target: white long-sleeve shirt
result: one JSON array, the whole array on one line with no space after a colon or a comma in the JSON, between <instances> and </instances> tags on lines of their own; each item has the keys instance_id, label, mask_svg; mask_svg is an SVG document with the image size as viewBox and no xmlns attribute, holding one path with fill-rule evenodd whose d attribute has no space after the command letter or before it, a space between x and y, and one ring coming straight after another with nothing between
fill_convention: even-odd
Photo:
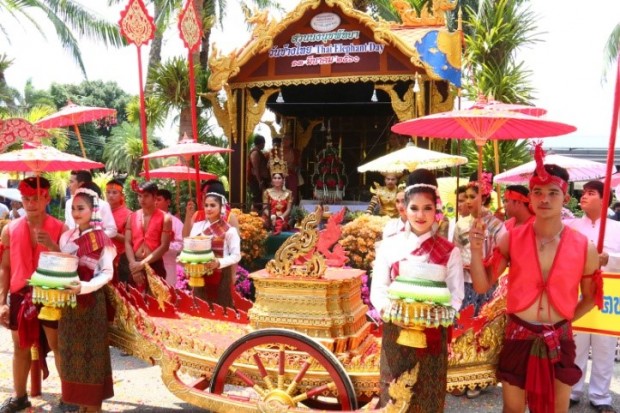
<instances>
[{"instance_id":1,"label":"white long-sleeve shirt","mask_svg":"<svg viewBox=\"0 0 620 413\"><path fill-rule=\"evenodd\" d=\"M241 258L240 245L240 238L237 229L231 226L225 233L225 237L223 251L223 257L218 259L220 269L230 266L239 262ZM193 225L189 236L194 236L203 235L204 231L212 225L206 220L197 222Z\"/></svg>"},{"instance_id":2,"label":"white long-sleeve shirt","mask_svg":"<svg viewBox=\"0 0 620 413\"><path fill-rule=\"evenodd\" d=\"M99 208L101 216L102 221L103 229L107 236L112 239L117 235L117 228L112 212L111 208L108 202L102 199L99 199ZM73 197L72 197L66 201L65 208L65 223L70 230L76 227L75 223L72 216L72 205Z\"/></svg>"},{"instance_id":3,"label":"white long-sleeve shirt","mask_svg":"<svg viewBox=\"0 0 620 413\"><path fill-rule=\"evenodd\" d=\"M86 265L94 270L93 278L89 281L80 281L81 285L80 295L91 293L101 288L113 279L113 261L117 254L115 246L105 246L98 261L92 260L87 260ZM80 236L79 229L75 228L64 232L59 241L59 246L62 252L74 255L76 255L78 248L74 241ZM83 263L85 258L81 258Z\"/></svg>"},{"instance_id":4,"label":"white long-sleeve shirt","mask_svg":"<svg viewBox=\"0 0 620 413\"><path fill-rule=\"evenodd\" d=\"M599 218L594 222L584 214L584 217L564 220L563 223L568 226L583 234L592 242L596 245L598 241L601 220ZM603 246L603 251L609 253L620 254L620 222L606 218L606 228ZM604 271L608 271L619 272L620 270L618 261L610 258L609 264L601 269Z\"/></svg>"},{"instance_id":5,"label":"white long-sleeve shirt","mask_svg":"<svg viewBox=\"0 0 620 413\"><path fill-rule=\"evenodd\" d=\"M171 218L173 235L170 242L168 251L164 253L163 257L162 257L166 271L166 281L173 286L175 285L177 276L176 271L176 260L177 256L183 247L183 238L182 234L183 228L183 222L179 220L176 216L169 214Z\"/></svg>"},{"instance_id":6,"label":"white long-sleeve shirt","mask_svg":"<svg viewBox=\"0 0 620 413\"><path fill-rule=\"evenodd\" d=\"M430 238L432 234L430 231L418 237L411 230L406 230L383 240L377 252L373 267L373 272L370 296L371 303L380 312L389 305L388 288L391 283L390 271L393 264L409 257L413 251L420 247L423 242ZM445 281L451 294L451 306L456 309L460 309L464 294L463 267L459 250L455 247L451 252L448 261ZM428 260L428 254L420 255L420 260L424 261Z\"/></svg>"}]
</instances>

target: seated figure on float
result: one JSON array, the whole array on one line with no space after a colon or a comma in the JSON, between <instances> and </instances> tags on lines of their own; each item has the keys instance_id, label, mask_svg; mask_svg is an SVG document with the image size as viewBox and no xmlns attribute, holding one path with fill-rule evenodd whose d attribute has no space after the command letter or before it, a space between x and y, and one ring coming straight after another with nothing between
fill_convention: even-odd
<instances>
[{"instance_id":1,"label":"seated figure on float","mask_svg":"<svg viewBox=\"0 0 620 413\"><path fill-rule=\"evenodd\" d=\"M398 181L403 174L388 172L390 173L383 173L385 186L382 186L375 182L374 187L369 190L373 195L366 211L367 214L375 214L383 216L386 215L392 218L399 218L399 213L396 204L396 196L398 192Z\"/></svg>"},{"instance_id":2,"label":"seated figure on float","mask_svg":"<svg viewBox=\"0 0 620 413\"><path fill-rule=\"evenodd\" d=\"M269 161L269 167L272 179L271 183L271 187L266 189L263 193L263 218L265 221L265 226L271 230L275 236L278 234L289 229L289 224L288 222L293 202L292 192L285 188L285 181L288 171L287 163L283 158L279 146L276 146L272 151Z\"/></svg>"},{"instance_id":3,"label":"seated figure on float","mask_svg":"<svg viewBox=\"0 0 620 413\"><path fill-rule=\"evenodd\" d=\"M370 295L371 302L381 314L384 321L380 365L380 403L384 407L390 399L388 389L390 384L414 368L418 368L416 384L410 389L411 397L407 412L443 412L447 380L449 331L464 295L463 286L463 270L459 251L453 244L438 234L434 228L436 211L439 199L435 177L430 174L431 181L417 183L406 188L405 197L407 220L405 230L383 240L377 252Z\"/></svg>"}]
</instances>

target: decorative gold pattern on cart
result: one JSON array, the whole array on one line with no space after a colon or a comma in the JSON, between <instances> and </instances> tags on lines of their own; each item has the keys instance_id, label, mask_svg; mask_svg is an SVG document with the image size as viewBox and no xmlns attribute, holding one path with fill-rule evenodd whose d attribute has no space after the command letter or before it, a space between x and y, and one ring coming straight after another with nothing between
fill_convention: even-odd
<instances>
[{"instance_id":1,"label":"decorative gold pattern on cart","mask_svg":"<svg viewBox=\"0 0 620 413\"><path fill-rule=\"evenodd\" d=\"M419 369L419 364L416 363L415 367L405 372L399 376L395 383L390 386L388 392L393 401L386 406L386 411L389 413L398 413L406 411L408 409L412 395L411 389L415 384L417 382Z\"/></svg>"},{"instance_id":2,"label":"decorative gold pattern on cart","mask_svg":"<svg viewBox=\"0 0 620 413\"><path fill-rule=\"evenodd\" d=\"M317 228L319 221L319 210L307 215L302 222L301 227L301 231L288 238L280 247L274 256L274 258L267 263L266 269L269 274L276 277L295 277L318 278L322 277L327 267L323 256L316 252L301 265L295 265L296 259L301 259L314 250L318 237L318 232Z\"/></svg>"}]
</instances>

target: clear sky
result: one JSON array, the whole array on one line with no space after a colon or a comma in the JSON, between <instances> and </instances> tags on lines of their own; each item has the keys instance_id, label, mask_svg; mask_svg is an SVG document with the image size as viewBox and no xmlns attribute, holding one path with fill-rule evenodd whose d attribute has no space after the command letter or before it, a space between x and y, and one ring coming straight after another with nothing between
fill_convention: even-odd
<instances>
[{"instance_id":1,"label":"clear sky","mask_svg":"<svg viewBox=\"0 0 620 413\"><path fill-rule=\"evenodd\" d=\"M563 0L530 0L530 7L538 17L541 42L530 49L522 51L519 55L533 72L532 82L535 89L536 105L548 109L547 118L573 124L578 128L577 132L566 136L548 139L545 146L570 147L606 147L610 133L615 67L611 68L608 83L602 83L604 44L615 24L620 21L620 0L598 0L592 3L574 2ZM84 79L68 54L60 46L50 26L43 26L48 35L46 40L26 22L23 26L12 20L2 22L11 34L11 45L0 36L0 53L6 53L16 61L5 74L9 85L22 89L29 77L37 88L46 88L52 83L77 83ZM80 43L89 79L113 80L129 93L138 94L138 74L136 49L133 45L120 49L108 49L85 40ZM244 44L250 36L240 28L244 27L236 0L228 0L230 5L223 31L216 31L212 37L222 50L231 50ZM118 21L123 5L107 7L107 0L78 0L90 10L111 21ZM177 35L176 26L165 37L164 57L187 54ZM291 0L280 0L288 9L298 3ZM147 63L148 49L143 48L143 64Z\"/></svg>"}]
</instances>

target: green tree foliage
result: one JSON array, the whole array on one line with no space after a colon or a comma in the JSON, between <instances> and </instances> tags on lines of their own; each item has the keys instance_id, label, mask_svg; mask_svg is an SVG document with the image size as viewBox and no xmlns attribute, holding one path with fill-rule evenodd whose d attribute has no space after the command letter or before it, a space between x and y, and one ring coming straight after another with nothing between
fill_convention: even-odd
<instances>
[{"instance_id":1,"label":"green tree foliage","mask_svg":"<svg viewBox=\"0 0 620 413\"><path fill-rule=\"evenodd\" d=\"M86 77L86 72L77 38L83 36L108 45L117 47L123 44L117 22L107 22L87 11L86 7L73 0L0 0L0 37L4 37L10 43L10 32L2 23L10 18L16 19L29 24L45 37L41 16L41 12L47 23L52 25L63 48L69 52Z\"/></svg>"},{"instance_id":2,"label":"green tree foliage","mask_svg":"<svg viewBox=\"0 0 620 413\"><path fill-rule=\"evenodd\" d=\"M530 71L526 69L523 62L518 59L519 48L530 46L539 41L535 16L521 0L482 0L478 10L466 6L467 15L471 17L465 22L468 30L465 36L464 68L465 78L469 80L465 85L466 94L474 101L480 93L505 103L518 103L527 104L531 102L533 90L529 82ZM532 160L527 141L499 141L499 172ZM462 146L462 153L466 155L470 161L465 170L473 171L477 161L477 150L473 141L463 141ZM495 157L492 143L488 143L484 149L483 169L495 172Z\"/></svg>"},{"instance_id":3,"label":"green tree foliage","mask_svg":"<svg viewBox=\"0 0 620 413\"><path fill-rule=\"evenodd\" d=\"M116 122L122 122L127 118L126 107L132 97L121 89L116 82L105 82L99 81L84 81L78 84L61 84L53 83L48 90L35 89L29 81L26 85L24 93L23 107L30 111L36 107L52 107L46 113L29 119L33 122L58 111L70 101L78 105L111 108L116 109L117 113ZM103 149L109 136L114 123L107 118L99 121L78 125L85 147L87 158L97 161L103 161ZM73 127L48 130L57 138L69 138L67 142L58 148L73 154L83 156Z\"/></svg>"},{"instance_id":4,"label":"green tree foliage","mask_svg":"<svg viewBox=\"0 0 620 413\"><path fill-rule=\"evenodd\" d=\"M470 8L466 9L471 18L466 24L472 34L466 34L464 58L465 78L471 81L466 82L465 89L470 98L475 99L480 92L486 96L492 96L497 100L507 103L529 103L532 99L533 90L529 82L531 72L524 67L524 63L518 60L518 49L532 45L539 41L538 36L535 16L527 6L521 5L522 2L515 0L483 0L477 12Z\"/></svg>"},{"instance_id":5,"label":"green tree foliage","mask_svg":"<svg viewBox=\"0 0 620 413\"><path fill-rule=\"evenodd\" d=\"M605 59L605 67L603 75L603 81L606 81L606 76L609 69L616 61L620 52L620 22L614 28L610 34L605 46L604 61Z\"/></svg>"},{"instance_id":6,"label":"green tree foliage","mask_svg":"<svg viewBox=\"0 0 620 413\"><path fill-rule=\"evenodd\" d=\"M143 148L140 128L139 124L124 122L112 129L111 137L105 146L103 153L103 159L106 164L107 170L117 173L126 173L137 177L143 168L143 162L140 158L143 153ZM162 147L161 143L151 138L148 143L150 148L155 150ZM161 161L156 159L150 161L151 168L159 167Z\"/></svg>"},{"instance_id":7,"label":"green tree foliage","mask_svg":"<svg viewBox=\"0 0 620 413\"><path fill-rule=\"evenodd\" d=\"M532 160L532 156L530 152L529 140L508 140L498 142L499 147L500 173ZM461 176L468 176L477 170L478 160L477 147L473 141L469 140L461 140L461 155L467 157L468 163L460 167ZM495 171L495 160L493 142L489 140L483 148L483 169L487 171ZM452 153L457 153L457 149L458 141L452 140Z\"/></svg>"}]
</instances>

